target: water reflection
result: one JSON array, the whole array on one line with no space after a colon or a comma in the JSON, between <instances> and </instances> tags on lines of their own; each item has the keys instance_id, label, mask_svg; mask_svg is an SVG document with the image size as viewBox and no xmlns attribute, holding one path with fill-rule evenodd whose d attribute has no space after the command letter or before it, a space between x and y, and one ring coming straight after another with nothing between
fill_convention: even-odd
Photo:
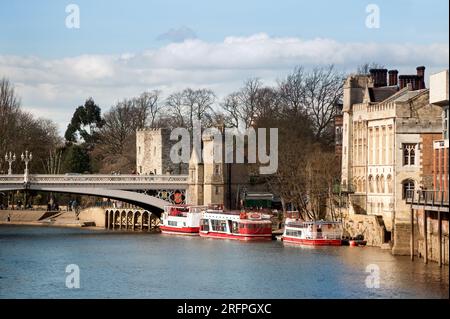
<instances>
[{"instance_id":1,"label":"water reflection","mask_svg":"<svg viewBox=\"0 0 450 319\"><path fill-rule=\"evenodd\" d=\"M280 242L246 243L193 237L184 238L152 234L107 232L77 229L22 227L9 226L0 228L0 298L225 298L448 298L448 267L440 268L434 263L425 266L421 261L411 262L408 257L394 257L387 251L369 247L311 247L285 246ZM65 266L73 263L80 266L81 289L66 289L65 284ZM367 288L366 280L370 273L366 272L368 265L376 265L380 272L379 288Z\"/></svg>"}]
</instances>

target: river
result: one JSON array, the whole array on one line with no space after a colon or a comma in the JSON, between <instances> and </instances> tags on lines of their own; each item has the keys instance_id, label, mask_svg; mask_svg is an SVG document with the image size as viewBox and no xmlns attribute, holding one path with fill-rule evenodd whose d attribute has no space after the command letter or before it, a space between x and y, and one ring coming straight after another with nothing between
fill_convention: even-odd
<instances>
[{"instance_id":1,"label":"river","mask_svg":"<svg viewBox=\"0 0 450 319\"><path fill-rule=\"evenodd\" d=\"M20 226L0 226L0 298L448 298L449 267L439 268L436 263L424 265L421 259L411 263L408 257L394 257L389 251L368 247L322 247L318 248L285 246L279 241L253 243L141 233L127 233L82 229ZM66 277L73 275L66 272L66 267L72 264L78 265L80 288L66 288Z\"/></svg>"}]
</instances>

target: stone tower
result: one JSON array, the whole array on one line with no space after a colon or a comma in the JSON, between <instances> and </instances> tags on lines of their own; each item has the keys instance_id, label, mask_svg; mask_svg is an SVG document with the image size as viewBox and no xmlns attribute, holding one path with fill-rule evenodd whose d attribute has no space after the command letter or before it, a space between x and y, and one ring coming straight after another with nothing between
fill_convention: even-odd
<instances>
[{"instance_id":1,"label":"stone tower","mask_svg":"<svg viewBox=\"0 0 450 319\"><path fill-rule=\"evenodd\" d=\"M214 138L219 138L219 135L214 136L212 135L207 135L202 138L203 142L204 178L204 205L213 204L224 204L224 165L223 154L220 155L222 161L216 162L214 154ZM222 138L221 134L220 138Z\"/></svg>"},{"instance_id":2,"label":"stone tower","mask_svg":"<svg viewBox=\"0 0 450 319\"><path fill-rule=\"evenodd\" d=\"M204 201L204 166L195 148L194 148L192 152L189 164L188 192L187 202L192 205L203 205Z\"/></svg>"}]
</instances>

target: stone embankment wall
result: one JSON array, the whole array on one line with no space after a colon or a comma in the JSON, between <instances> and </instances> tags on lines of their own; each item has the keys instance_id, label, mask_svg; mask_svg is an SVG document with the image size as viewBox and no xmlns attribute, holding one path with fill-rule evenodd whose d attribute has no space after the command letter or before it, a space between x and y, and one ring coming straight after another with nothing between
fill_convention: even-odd
<instances>
[{"instance_id":1,"label":"stone embankment wall","mask_svg":"<svg viewBox=\"0 0 450 319\"><path fill-rule=\"evenodd\" d=\"M354 214L348 215L343 219L344 236L356 237L358 235L363 235L365 240L367 241L367 245L370 246L381 247L384 242L384 237L385 227L378 217L374 215L363 215Z\"/></svg>"}]
</instances>

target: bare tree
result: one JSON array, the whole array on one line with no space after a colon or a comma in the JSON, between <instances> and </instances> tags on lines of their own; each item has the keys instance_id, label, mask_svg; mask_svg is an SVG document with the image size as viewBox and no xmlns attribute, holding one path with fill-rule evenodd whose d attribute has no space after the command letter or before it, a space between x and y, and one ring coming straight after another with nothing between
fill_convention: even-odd
<instances>
[{"instance_id":1,"label":"bare tree","mask_svg":"<svg viewBox=\"0 0 450 319\"><path fill-rule=\"evenodd\" d=\"M342 90L344 77L340 73L335 71L334 66L332 65L324 68L314 68L311 72L307 74L305 81L304 106L306 109L313 122L313 129L317 140L322 140L329 144L332 140L332 136L330 136L328 128L330 127L336 113L336 106L342 99L343 92Z\"/></svg>"},{"instance_id":2,"label":"bare tree","mask_svg":"<svg viewBox=\"0 0 450 319\"><path fill-rule=\"evenodd\" d=\"M156 124L159 116L165 104L160 103L160 99L161 91L157 90L142 93L140 96L133 99L134 105L136 109L139 129L148 126L153 128Z\"/></svg>"},{"instance_id":3,"label":"bare tree","mask_svg":"<svg viewBox=\"0 0 450 319\"><path fill-rule=\"evenodd\" d=\"M362 64L357 67L357 74L366 75L370 74L370 69L381 69L385 68L385 66L381 64L374 62L367 62Z\"/></svg>"},{"instance_id":4,"label":"bare tree","mask_svg":"<svg viewBox=\"0 0 450 319\"><path fill-rule=\"evenodd\" d=\"M306 76L303 67L296 67L291 74L290 74L283 80L278 82L278 88L281 101L283 108L283 112L288 115L298 116L301 112L303 115L306 111L306 107L304 103L305 97L305 81Z\"/></svg>"},{"instance_id":5,"label":"bare tree","mask_svg":"<svg viewBox=\"0 0 450 319\"><path fill-rule=\"evenodd\" d=\"M191 132L195 121L199 120L206 126L210 125L211 122L215 113L212 107L215 101L216 97L213 91L206 89L201 89L195 90L188 88L181 92L177 92L170 95L166 100L167 110L172 118L172 125L175 126L187 127Z\"/></svg>"}]
</instances>

